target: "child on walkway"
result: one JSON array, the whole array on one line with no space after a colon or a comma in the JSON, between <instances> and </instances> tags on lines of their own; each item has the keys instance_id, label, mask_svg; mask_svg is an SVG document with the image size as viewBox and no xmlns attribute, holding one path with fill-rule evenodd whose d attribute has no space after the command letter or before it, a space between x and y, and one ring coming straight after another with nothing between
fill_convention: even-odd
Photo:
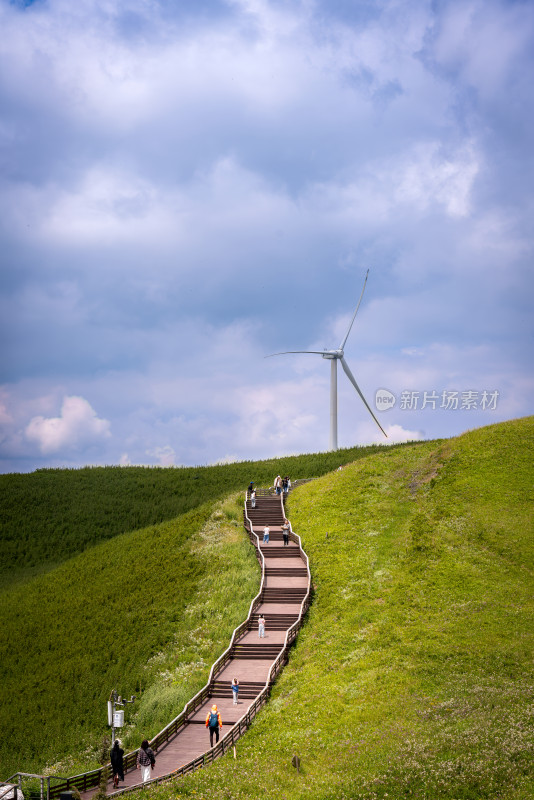
<instances>
[{"instance_id":1,"label":"child on walkway","mask_svg":"<svg viewBox=\"0 0 534 800\"><path fill-rule=\"evenodd\" d=\"M232 682L233 704L233 705L237 705L238 704L238 700L239 684L238 679L234 677Z\"/></svg>"},{"instance_id":2,"label":"child on walkway","mask_svg":"<svg viewBox=\"0 0 534 800\"><path fill-rule=\"evenodd\" d=\"M265 634L265 621L264 617L261 613L258 619L258 632L259 638L264 638Z\"/></svg>"}]
</instances>

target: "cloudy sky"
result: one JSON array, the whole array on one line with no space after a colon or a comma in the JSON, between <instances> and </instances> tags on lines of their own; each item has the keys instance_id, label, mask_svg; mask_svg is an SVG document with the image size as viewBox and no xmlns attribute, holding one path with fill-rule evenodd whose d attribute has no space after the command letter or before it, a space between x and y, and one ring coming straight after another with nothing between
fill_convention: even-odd
<instances>
[{"instance_id":1,"label":"cloudy sky","mask_svg":"<svg viewBox=\"0 0 534 800\"><path fill-rule=\"evenodd\" d=\"M9 0L0 0L0 225L2 353L0 395L0 472L21 472L43 467L107 464L197 465L328 449L330 362L313 355L264 356L282 350L336 348L344 337L369 268L366 292L345 349L346 360L390 440L451 436L473 427L534 413L532 331L534 3L526 0ZM339 446L385 440L341 370L339 374ZM393 408L376 407L376 392L393 400Z\"/></svg>"}]
</instances>

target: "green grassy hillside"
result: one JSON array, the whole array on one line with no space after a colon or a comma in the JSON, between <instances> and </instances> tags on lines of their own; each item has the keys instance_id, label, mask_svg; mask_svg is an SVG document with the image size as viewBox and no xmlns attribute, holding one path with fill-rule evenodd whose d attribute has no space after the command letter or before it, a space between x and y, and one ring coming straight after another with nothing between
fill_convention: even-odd
<instances>
[{"instance_id":1,"label":"green grassy hillside","mask_svg":"<svg viewBox=\"0 0 534 800\"><path fill-rule=\"evenodd\" d=\"M135 693L139 699L127 709L128 726L121 737L133 750L143 737L156 735L206 682L212 662L226 648L233 629L245 616L259 585L259 567L242 528L242 498L202 506L174 520L112 539L44 574L0 592L2 679L0 683L0 776L4 779L17 770L41 772L47 763L51 774L73 774L97 766L103 738L108 733L106 704L113 687L126 698Z\"/></svg>"},{"instance_id":2,"label":"green grassy hillside","mask_svg":"<svg viewBox=\"0 0 534 800\"><path fill-rule=\"evenodd\" d=\"M338 798L446 800L526 800L534 797L534 578L533 495L534 417L473 431L450 441L381 452L302 487L291 496L289 511L295 530L301 534L312 563L315 599L289 662L273 690L271 701L238 745L238 758L226 757L194 776L151 792L151 797L254 798L285 800ZM302 759L299 775L291 763L294 753Z\"/></svg>"},{"instance_id":3,"label":"green grassy hillside","mask_svg":"<svg viewBox=\"0 0 534 800\"><path fill-rule=\"evenodd\" d=\"M41 772L47 762L53 773L66 774L95 766L105 728L105 704L113 687L126 697L142 688L142 700L127 710L133 726L127 742L136 747L141 732L149 737L161 729L205 682L212 662L226 647L233 629L244 617L258 586L258 568L242 527L242 491L252 478L260 485L270 485L278 471L296 477L319 475L348 460L362 458L379 448L370 447L281 459L193 469L99 468L76 470L41 470L29 475L0 475L0 613L3 619L0 653L4 676L0 686L0 778L16 770ZM215 502L237 487L241 489L239 501ZM213 569L217 574L216 589L211 588Z\"/></svg>"},{"instance_id":4,"label":"green grassy hillside","mask_svg":"<svg viewBox=\"0 0 534 800\"><path fill-rule=\"evenodd\" d=\"M172 519L203 504L223 497L234 491L246 488L251 479L261 486L271 486L277 473L288 474L292 477L312 477L324 474L342 464L364 457L377 450L378 446L342 450L335 453L319 453L255 462L242 462L221 466L190 468L99 467L74 470L39 470L30 474L0 475L0 586L43 571L103 541L124 533Z\"/></svg>"}]
</instances>

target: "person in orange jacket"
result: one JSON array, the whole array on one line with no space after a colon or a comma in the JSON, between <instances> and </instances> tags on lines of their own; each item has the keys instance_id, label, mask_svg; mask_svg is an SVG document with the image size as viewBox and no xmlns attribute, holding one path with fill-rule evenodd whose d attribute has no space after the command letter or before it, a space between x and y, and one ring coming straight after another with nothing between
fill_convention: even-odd
<instances>
[{"instance_id":1,"label":"person in orange jacket","mask_svg":"<svg viewBox=\"0 0 534 800\"><path fill-rule=\"evenodd\" d=\"M208 712L205 725L209 729L210 737L210 747L213 747L213 738L215 733L216 741L217 743L219 740L219 730L223 725L220 713L218 711L217 705L213 704L210 711Z\"/></svg>"}]
</instances>

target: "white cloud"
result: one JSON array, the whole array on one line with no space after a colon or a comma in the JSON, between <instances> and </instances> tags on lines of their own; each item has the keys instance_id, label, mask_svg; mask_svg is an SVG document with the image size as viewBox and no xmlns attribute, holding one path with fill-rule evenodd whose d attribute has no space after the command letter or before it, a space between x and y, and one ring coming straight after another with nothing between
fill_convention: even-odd
<instances>
[{"instance_id":1,"label":"white cloud","mask_svg":"<svg viewBox=\"0 0 534 800\"><path fill-rule=\"evenodd\" d=\"M432 202L444 205L448 214L454 217L467 216L470 210L470 195L473 184L479 170L479 159L473 143L468 143L450 154L443 153L441 143L419 144L396 172L393 177L395 197L398 203L412 203L424 211Z\"/></svg>"},{"instance_id":2,"label":"white cloud","mask_svg":"<svg viewBox=\"0 0 534 800\"><path fill-rule=\"evenodd\" d=\"M434 44L436 60L442 65L458 70L469 83L486 99L500 95L510 80L516 80L518 61L532 48L533 18L531 4L501 3L494 0L465 0L460 3L450 3L444 6L442 15L436 28L436 36Z\"/></svg>"},{"instance_id":3,"label":"white cloud","mask_svg":"<svg viewBox=\"0 0 534 800\"><path fill-rule=\"evenodd\" d=\"M169 445L159 446L145 452L150 457L156 458L160 466L166 467L175 465L176 454L173 448Z\"/></svg>"},{"instance_id":4,"label":"white cloud","mask_svg":"<svg viewBox=\"0 0 534 800\"><path fill-rule=\"evenodd\" d=\"M62 450L69 450L87 447L111 436L110 429L110 422L104 419L99 419L89 403L82 397L71 396L64 398L60 417L50 418L45 418L41 416L34 417L27 426L25 432L27 439L37 443L43 455L57 453Z\"/></svg>"},{"instance_id":5,"label":"white cloud","mask_svg":"<svg viewBox=\"0 0 534 800\"><path fill-rule=\"evenodd\" d=\"M209 14L201 2L50 0L46 3L0 4L1 142L7 167L0 175L0 249L3 255L0 312L6 331L6 397L0 409L2 469L55 463L84 463L78 450L96 444L90 458L97 463L175 463L212 463L225 454L242 459L325 448L328 444L329 364L310 356L263 360L268 353L286 349L337 346L347 330L368 265L371 279L347 346L347 361L369 402L376 390L502 389L502 409L528 414L534 396L524 375L530 374L532 225L531 136L532 6L498 0L407 4L383 0L369 16L349 3L227 0ZM384 438L339 370L340 445ZM475 423L461 415L396 413L390 411L393 437L416 434L423 423L433 435L451 434ZM80 407L56 413L65 396L76 396ZM99 418L83 398L90 397Z\"/></svg>"},{"instance_id":6,"label":"white cloud","mask_svg":"<svg viewBox=\"0 0 534 800\"><path fill-rule=\"evenodd\" d=\"M422 431L418 430L411 430L405 429L400 425L394 424L384 426L388 437L388 442L389 444L393 443L404 442L423 439L424 435ZM385 442L381 440L383 444Z\"/></svg>"},{"instance_id":7,"label":"white cloud","mask_svg":"<svg viewBox=\"0 0 534 800\"><path fill-rule=\"evenodd\" d=\"M380 415L380 421L387 434L387 440L372 421L367 421L360 423L357 427L357 442L363 444L380 444L385 446L396 443L420 440L426 438L422 430L412 429L408 429L399 424L384 424L384 415Z\"/></svg>"},{"instance_id":8,"label":"white cloud","mask_svg":"<svg viewBox=\"0 0 534 800\"><path fill-rule=\"evenodd\" d=\"M0 391L0 424L5 425L10 425L14 422L13 417L8 409L7 403L9 399L7 393Z\"/></svg>"},{"instance_id":9,"label":"white cloud","mask_svg":"<svg viewBox=\"0 0 534 800\"><path fill-rule=\"evenodd\" d=\"M232 464L238 462L239 460L238 456L234 454L235 455L227 455L213 462L214 466Z\"/></svg>"}]
</instances>

